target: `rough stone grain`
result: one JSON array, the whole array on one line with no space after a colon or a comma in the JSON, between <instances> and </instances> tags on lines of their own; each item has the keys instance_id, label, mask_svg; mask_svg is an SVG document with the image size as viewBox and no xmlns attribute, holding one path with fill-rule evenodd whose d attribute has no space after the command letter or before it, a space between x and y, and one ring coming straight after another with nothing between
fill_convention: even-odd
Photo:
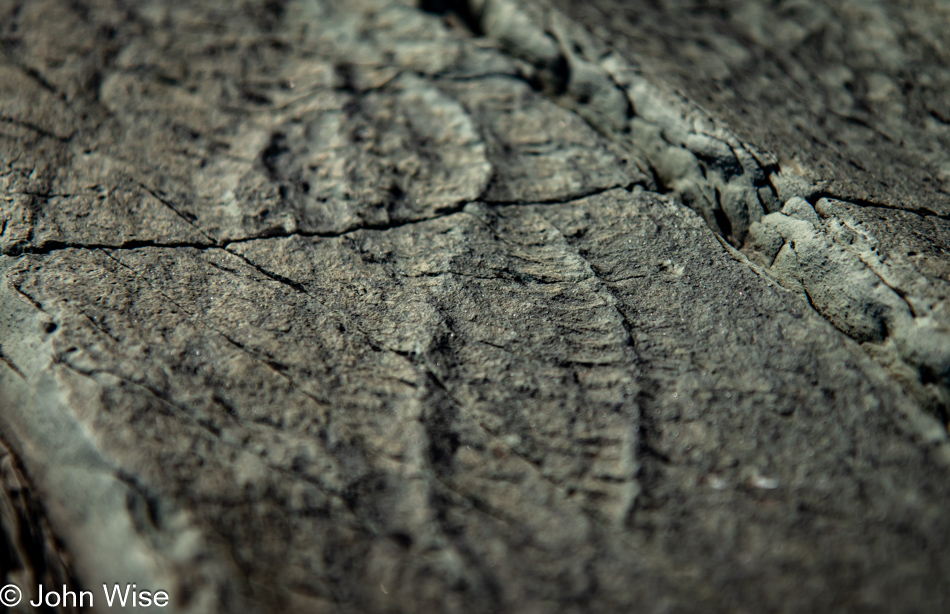
<instances>
[{"instance_id":1,"label":"rough stone grain","mask_svg":"<svg viewBox=\"0 0 950 614\"><path fill-rule=\"evenodd\" d=\"M790 136L758 114L743 122L701 97L705 72L684 76L647 52L670 32L622 14L612 20L576 7L496 0L416 3L395 0L143 3L0 2L0 583L84 588L126 582L170 592L173 612L943 612L949 607L950 547L947 415L948 232L937 193L894 183L892 192L847 192L868 177L842 172L830 189L822 180L821 147L800 158L802 176L788 181ZM664 87L689 81L706 111ZM759 73L790 87L765 64L752 64L736 95ZM718 54L766 47L719 38ZM705 15L693 12L668 26L684 34ZM922 145L892 158L915 169ZM633 3L631 10L661 14L670 6ZM658 63L651 74L634 63L645 55ZM913 20L916 5L889 16ZM903 204L868 199L899 193ZM800 121L819 126L820 108ZM630 44L627 27L645 38Z\"/></svg>"},{"instance_id":2,"label":"rough stone grain","mask_svg":"<svg viewBox=\"0 0 950 614\"><path fill-rule=\"evenodd\" d=\"M894 1L890 0L780 0L776 2L729 0L712 4L695 0L667 0L640 2L554 0L555 4L637 59L646 74L682 91L729 125L741 138L777 155L785 174L807 179L816 189L849 200L864 200L945 216L950 215L950 72L948 68L950 7L941 0Z\"/></svg>"}]
</instances>

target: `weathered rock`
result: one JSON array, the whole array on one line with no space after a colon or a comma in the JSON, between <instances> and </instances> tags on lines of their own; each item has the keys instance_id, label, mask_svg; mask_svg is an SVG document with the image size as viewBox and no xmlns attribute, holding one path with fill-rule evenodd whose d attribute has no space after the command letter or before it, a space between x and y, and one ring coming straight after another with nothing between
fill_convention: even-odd
<instances>
[{"instance_id":1,"label":"weathered rock","mask_svg":"<svg viewBox=\"0 0 950 614\"><path fill-rule=\"evenodd\" d=\"M802 294L811 306L849 336L863 343L870 354L889 366L895 377L933 413L945 417L950 403L950 316L947 311L950 300L945 256L941 253L950 224L938 218L888 210L882 215L874 215L874 208L827 199L819 200L816 209L800 198L793 198L780 213L769 214L751 228L749 254L784 285ZM899 221L896 231L889 230Z\"/></svg>"},{"instance_id":2,"label":"weathered rock","mask_svg":"<svg viewBox=\"0 0 950 614\"><path fill-rule=\"evenodd\" d=\"M0 8L5 46L0 62L0 188L0 454L0 577L34 598L37 583L94 590L97 611L106 604L99 585L130 582L169 594L175 612L872 611L941 612L948 604L950 459L945 425L935 418L946 405L947 228L941 215L813 196L807 181L780 183L782 152L763 153L690 102L665 93L604 39L543 4L402 2L170 3L89 6L52 0Z\"/></svg>"},{"instance_id":3,"label":"weathered rock","mask_svg":"<svg viewBox=\"0 0 950 614\"><path fill-rule=\"evenodd\" d=\"M777 155L783 177L776 186L790 180L815 194L832 194L847 201L868 201L945 216L950 215L950 132L948 50L948 6L939 0L895 2L888 0L785 0L769 3L728 0L713 7L696 0L640 2L552 0L558 6L637 60L645 74L680 90L727 124L741 138Z\"/></svg>"},{"instance_id":4,"label":"weathered rock","mask_svg":"<svg viewBox=\"0 0 950 614\"><path fill-rule=\"evenodd\" d=\"M809 284L822 296L814 307L844 332L860 342L875 341L866 350L890 370L928 411L946 422L950 413L950 321L943 308L927 308L919 315L913 303L932 305L946 302L945 280L910 263L892 269L893 250L882 259L874 253L882 230L855 230L832 211L873 210L876 218L884 220L893 245L910 245L945 246L947 191L928 187L904 201L895 201L887 183L874 187L875 178L864 173L843 181L847 168L787 156L802 146L802 135L763 140L780 149L770 155L748 144L705 111L649 82L631 60L665 71L670 60L648 45L628 42L630 27L644 35L652 27L634 18L630 25L597 18L596 6L607 7L609 2L564 7L602 33L612 32L625 58L550 9L551 35L561 44L564 82L559 102L587 119L630 153L632 161L653 176L648 185L677 197L704 217L708 225L737 247L745 244L748 254L757 251L759 242L773 243L775 232L763 238L763 228L779 223L784 217L763 217L791 204L799 215L817 205L830 224L815 226L815 235L806 240L805 253L793 249L794 241L765 257L768 271L786 286L807 294ZM919 107L889 108L895 125L906 138L908 154L924 173L950 160L914 122L931 121ZM838 133L851 155L878 161L889 156L890 144L877 141L864 142L848 131ZM544 9L537 6L521 10L513 0L493 0L482 7L471 3L471 22L481 25L502 6L512 15L544 15ZM754 109L747 113L758 127L772 125L760 114L776 112L741 82L737 89ZM701 34L721 26L717 15L689 11L687 19L677 13L670 19L684 27L693 20ZM824 70L839 60L840 51L831 43L820 58L810 57L815 70ZM629 102L626 124L621 120L612 97L589 92L620 92ZM876 32L873 19L864 33L848 34L834 44L847 47ZM752 60L746 55L712 54L711 61L737 63L736 71ZM741 50L738 43L718 34L707 34L719 42L710 48ZM831 97L836 84L818 80L813 97ZM758 11L737 5L729 15L741 22ZM804 121L796 109L784 109L783 121L794 126ZM700 69L690 85L700 99L706 73ZM913 70L941 72L943 68L927 59ZM745 118L736 122L748 136L758 137ZM795 17L776 15L772 17L794 30ZM828 195L835 192L850 199L832 207ZM822 20L834 22L834 12L824 8L816 13ZM760 67L764 76L775 68L765 59ZM542 79L548 60L538 66L535 78ZM660 13L673 7L633 9ZM907 26L913 31L929 27L919 24ZM909 308L891 305L907 299ZM827 157L828 153L816 147L814 154ZM906 16L916 15L917 8L909 8ZM857 236L864 247L853 248ZM807 223L799 231L812 233ZM834 117L834 110L817 108ZM866 282L851 283L854 276ZM935 259L946 264L946 255Z\"/></svg>"}]
</instances>

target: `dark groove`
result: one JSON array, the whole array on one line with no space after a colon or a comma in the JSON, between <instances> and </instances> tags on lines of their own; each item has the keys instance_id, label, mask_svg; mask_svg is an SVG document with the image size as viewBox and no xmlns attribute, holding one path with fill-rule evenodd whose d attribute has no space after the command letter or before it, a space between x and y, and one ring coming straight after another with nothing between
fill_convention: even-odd
<instances>
[{"instance_id":1,"label":"dark groove","mask_svg":"<svg viewBox=\"0 0 950 614\"><path fill-rule=\"evenodd\" d=\"M26 376L12 360L5 355L2 350L2 346L0 346L0 361L7 365L8 367L22 379L26 380Z\"/></svg>"},{"instance_id":2,"label":"dark groove","mask_svg":"<svg viewBox=\"0 0 950 614\"><path fill-rule=\"evenodd\" d=\"M950 214L940 214L932 210L923 207L915 208L907 208L860 198L846 197L841 196L829 191L822 190L809 194L805 198L814 208L821 199L826 198L866 208L878 208L915 214L924 217L934 217L944 220L950 220Z\"/></svg>"},{"instance_id":3,"label":"dark groove","mask_svg":"<svg viewBox=\"0 0 950 614\"><path fill-rule=\"evenodd\" d=\"M73 135L67 136L63 136L56 134L30 122L6 116L0 115L0 123L4 123L17 126L28 129L44 137L56 140L62 143L67 143L71 140Z\"/></svg>"},{"instance_id":4,"label":"dark groove","mask_svg":"<svg viewBox=\"0 0 950 614\"><path fill-rule=\"evenodd\" d=\"M187 242L174 242L162 243L149 240L132 240L118 244L99 244L93 243L89 244L58 241L50 241L38 246L28 246L20 244L15 244L4 249L3 255L9 256L32 255L47 255L54 252L68 249L85 250L131 250L151 247L156 248L191 248L202 250L219 247L214 244Z\"/></svg>"},{"instance_id":5,"label":"dark groove","mask_svg":"<svg viewBox=\"0 0 950 614\"><path fill-rule=\"evenodd\" d=\"M213 238L196 224L196 219L193 215L187 214L181 211L165 198L156 191L144 184L140 183L139 186L155 198L176 215L202 235L206 237L209 241L214 242Z\"/></svg>"},{"instance_id":6,"label":"dark groove","mask_svg":"<svg viewBox=\"0 0 950 614\"><path fill-rule=\"evenodd\" d=\"M278 282L291 288L297 292L308 296L312 296L303 285L286 277L270 271L260 266L241 254L229 250L225 250L229 253L240 259L257 271L268 278Z\"/></svg>"},{"instance_id":7,"label":"dark groove","mask_svg":"<svg viewBox=\"0 0 950 614\"><path fill-rule=\"evenodd\" d=\"M473 36L480 37L486 36L481 24L481 14L476 14L472 7L472 3L466 0L421 0L418 7L424 12L443 16L452 14L458 17Z\"/></svg>"}]
</instances>

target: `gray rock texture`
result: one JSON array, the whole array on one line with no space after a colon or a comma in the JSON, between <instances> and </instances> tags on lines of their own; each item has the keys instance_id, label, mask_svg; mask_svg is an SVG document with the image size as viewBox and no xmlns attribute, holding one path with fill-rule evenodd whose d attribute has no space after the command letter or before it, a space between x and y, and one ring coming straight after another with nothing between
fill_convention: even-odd
<instances>
[{"instance_id":1,"label":"gray rock texture","mask_svg":"<svg viewBox=\"0 0 950 614\"><path fill-rule=\"evenodd\" d=\"M0 2L0 583L21 586L25 600L8 611L28 613L38 585L94 591L95 611L138 611L106 606L101 584L168 591L173 612L943 612L950 608L950 446L946 432L950 403L950 206L947 193L946 33L923 3L726 3L712 11L684 2L399 1Z\"/></svg>"},{"instance_id":2,"label":"gray rock texture","mask_svg":"<svg viewBox=\"0 0 950 614\"><path fill-rule=\"evenodd\" d=\"M950 112L948 55L950 7L944 0L777 0L773 2L726 0L712 4L696 0L662 0L643 2L553 0L556 4L636 59L643 70L698 102L743 138L777 155L784 174L806 179L817 193L826 192L848 200L864 200L946 217L950 212Z\"/></svg>"}]
</instances>

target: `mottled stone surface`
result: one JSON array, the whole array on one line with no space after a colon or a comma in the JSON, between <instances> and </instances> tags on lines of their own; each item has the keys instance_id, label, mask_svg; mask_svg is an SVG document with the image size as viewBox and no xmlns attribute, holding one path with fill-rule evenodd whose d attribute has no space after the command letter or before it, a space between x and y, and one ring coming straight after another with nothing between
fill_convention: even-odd
<instances>
[{"instance_id":1,"label":"mottled stone surface","mask_svg":"<svg viewBox=\"0 0 950 614\"><path fill-rule=\"evenodd\" d=\"M705 110L664 89L682 79L704 88L705 72L642 72L636 62L668 30L647 28L633 51L617 31L644 25L626 13L591 24L543 3L354 1L79 3L53 1L0 4L0 583L17 583L31 599L38 584L95 590L96 610L106 611L102 583L168 591L174 612L943 612L950 606L949 451L946 431L948 235L936 195L925 186L900 192L906 207L823 191L822 164L802 157L804 173L790 181L783 131L758 116L740 122L713 104Z\"/></svg>"},{"instance_id":2,"label":"mottled stone surface","mask_svg":"<svg viewBox=\"0 0 950 614\"><path fill-rule=\"evenodd\" d=\"M648 2L553 0L556 4L636 58L646 73L682 91L729 125L740 137L778 155L785 173L806 178L817 189L847 200L866 200L944 216L950 215L950 28L950 5L941 0L779 0L772 2L729 0L712 4L698 0L663 0Z\"/></svg>"}]
</instances>

